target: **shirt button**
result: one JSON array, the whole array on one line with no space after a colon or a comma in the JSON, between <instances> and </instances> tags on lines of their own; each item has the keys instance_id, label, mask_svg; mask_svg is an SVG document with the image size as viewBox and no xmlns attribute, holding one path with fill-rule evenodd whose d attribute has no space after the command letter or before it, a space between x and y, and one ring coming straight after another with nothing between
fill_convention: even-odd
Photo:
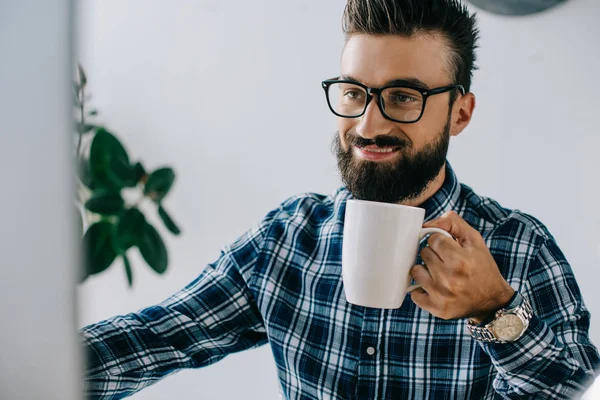
<instances>
[{"instance_id":1,"label":"shirt button","mask_svg":"<svg viewBox=\"0 0 600 400\"><path fill-rule=\"evenodd\" d=\"M367 354L371 356L375 354L375 349L372 347L368 347L366 351L367 351Z\"/></svg>"}]
</instances>

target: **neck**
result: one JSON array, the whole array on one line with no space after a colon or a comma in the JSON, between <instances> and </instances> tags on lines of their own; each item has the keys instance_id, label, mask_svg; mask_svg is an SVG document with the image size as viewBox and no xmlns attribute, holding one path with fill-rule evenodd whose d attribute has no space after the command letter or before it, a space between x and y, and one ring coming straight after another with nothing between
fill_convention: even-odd
<instances>
[{"instance_id":1,"label":"neck","mask_svg":"<svg viewBox=\"0 0 600 400\"><path fill-rule=\"evenodd\" d=\"M418 207L431 197L442 187L446 177L446 167L445 162L437 176L430 182L426 188L420 195L415 198L398 203L402 205Z\"/></svg>"}]
</instances>

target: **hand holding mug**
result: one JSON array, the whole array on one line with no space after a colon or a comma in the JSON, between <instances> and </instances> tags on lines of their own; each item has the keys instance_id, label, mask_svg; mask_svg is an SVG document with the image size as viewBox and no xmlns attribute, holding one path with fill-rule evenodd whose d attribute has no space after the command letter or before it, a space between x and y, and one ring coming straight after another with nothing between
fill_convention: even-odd
<instances>
[{"instance_id":1,"label":"hand holding mug","mask_svg":"<svg viewBox=\"0 0 600 400\"><path fill-rule=\"evenodd\" d=\"M426 266L416 264L411 271L411 276L421 287L411 292L411 298L416 305L436 316L443 319L471 318L474 322L478 323L486 319L509 302L515 291L502 276L496 263L480 233L472 227L455 212L447 212L441 217L425 224L424 227L442 229L450 233L456 240L437 234L431 235L428 240L428 247L421 251L421 257Z\"/></svg>"}]
</instances>

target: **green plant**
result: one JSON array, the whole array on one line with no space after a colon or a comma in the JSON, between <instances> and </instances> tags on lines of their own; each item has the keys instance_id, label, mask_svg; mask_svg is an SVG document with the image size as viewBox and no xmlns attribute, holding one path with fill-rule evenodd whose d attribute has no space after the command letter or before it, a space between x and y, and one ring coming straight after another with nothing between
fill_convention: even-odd
<instances>
[{"instance_id":1,"label":"green plant","mask_svg":"<svg viewBox=\"0 0 600 400\"><path fill-rule=\"evenodd\" d=\"M86 75L82 67L78 66L78 76L73 89L75 112L75 149L77 169L77 213L81 227L84 261L84 267L80 272L80 278L83 282L88 276L101 273L111 266L116 259L122 258L129 286L133 285L133 277L131 265L126 253L132 248L137 247L143 258L152 269L161 275L166 271L168 264L168 252L159 232L147 219L140 207L142 202L146 200L156 208L158 215L168 230L175 235L180 235L180 230L163 206L163 201L169 192L175 180L175 174L172 168L167 166L158 168L148 174L140 161L133 162L119 139L103 126L88 121L88 117L92 118L98 115L97 110L86 110L86 102L89 98L86 92L87 84Z\"/></svg>"}]
</instances>

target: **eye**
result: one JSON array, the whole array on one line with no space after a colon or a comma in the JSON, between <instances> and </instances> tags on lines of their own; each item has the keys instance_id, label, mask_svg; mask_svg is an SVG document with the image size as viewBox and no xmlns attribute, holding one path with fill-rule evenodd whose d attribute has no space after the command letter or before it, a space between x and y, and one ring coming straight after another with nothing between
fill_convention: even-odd
<instances>
[{"instance_id":1,"label":"eye","mask_svg":"<svg viewBox=\"0 0 600 400\"><path fill-rule=\"evenodd\" d=\"M411 108L409 109L418 108L422 104L423 98L421 93L415 89L403 87L397 87L388 89L384 93L384 102L390 107L398 107L402 109Z\"/></svg>"},{"instance_id":2,"label":"eye","mask_svg":"<svg viewBox=\"0 0 600 400\"><path fill-rule=\"evenodd\" d=\"M362 92L358 90L354 89L349 89L344 92L344 97L345 97L351 100L359 100L362 96Z\"/></svg>"},{"instance_id":3,"label":"eye","mask_svg":"<svg viewBox=\"0 0 600 400\"><path fill-rule=\"evenodd\" d=\"M393 94L389 96L388 101L393 102L391 103L397 104L410 103L419 101L418 99L412 96L404 94L398 93L397 94Z\"/></svg>"}]
</instances>

